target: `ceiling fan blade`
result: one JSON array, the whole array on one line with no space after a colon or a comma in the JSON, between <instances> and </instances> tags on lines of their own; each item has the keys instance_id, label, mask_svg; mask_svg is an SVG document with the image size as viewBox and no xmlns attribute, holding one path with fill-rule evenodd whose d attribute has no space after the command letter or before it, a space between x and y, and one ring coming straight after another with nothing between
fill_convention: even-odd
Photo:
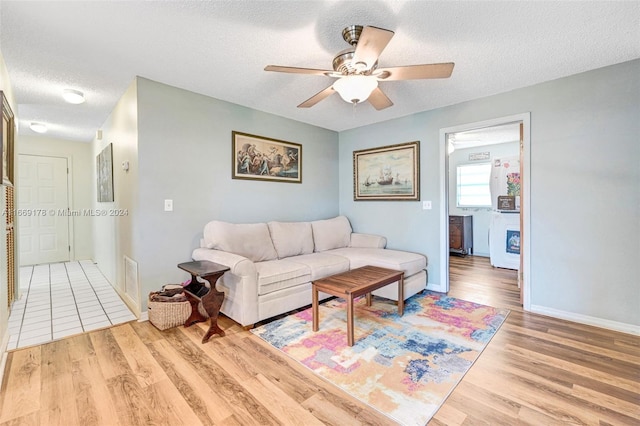
<instances>
[{"instance_id":1,"label":"ceiling fan blade","mask_svg":"<svg viewBox=\"0 0 640 426\"><path fill-rule=\"evenodd\" d=\"M423 79L449 78L451 75L454 67L454 63L440 63L436 64L429 64L383 68L378 68L373 74L382 80L387 81Z\"/></svg>"},{"instance_id":2,"label":"ceiling fan blade","mask_svg":"<svg viewBox=\"0 0 640 426\"><path fill-rule=\"evenodd\" d=\"M281 66L273 65L269 65L264 68L265 71L270 71L288 73L304 74L321 75L333 76L336 72L332 70L326 70L305 68L293 67Z\"/></svg>"},{"instance_id":3,"label":"ceiling fan blade","mask_svg":"<svg viewBox=\"0 0 640 426\"><path fill-rule=\"evenodd\" d=\"M369 70L373 67L382 51L383 51L395 33L392 31L370 26L366 26L362 31L358 40L352 61L351 62L356 68L359 63L366 64L365 70Z\"/></svg>"},{"instance_id":4,"label":"ceiling fan blade","mask_svg":"<svg viewBox=\"0 0 640 426\"><path fill-rule=\"evenodd\" d=\"M313 106L322 100L326 98L335 92L333 86L329 86L316 94L299 105L298 104L298 108L308 108Z\"/></svg>"},{"instance_id":5,"label":"ceiling fan blade","mask_svg":"<svg viewBox=\"0 0 640 426\"><path fill-rule=\"evenodd\" d=\"M371 94L367 100L373 105L376 110L380 110L389 107L393 105L393 103L384 93L378 86Z\"/></svg>"}]
</instances>

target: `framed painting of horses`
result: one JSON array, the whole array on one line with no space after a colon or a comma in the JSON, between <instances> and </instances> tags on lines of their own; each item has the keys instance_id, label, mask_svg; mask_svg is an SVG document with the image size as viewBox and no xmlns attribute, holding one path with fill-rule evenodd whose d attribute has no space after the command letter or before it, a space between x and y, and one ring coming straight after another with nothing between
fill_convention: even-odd
<instances>
[{"instance_id":1,"label":"framed painting of horses","mask_svg":"<svg viewBox=\"0 0 640 426\"><path fill-rule=\"evenodd\" d=\"M302 183L302 145L300 144L233 131L232 136L232 178L296 183Z\"/></svg>"}]
</instances>

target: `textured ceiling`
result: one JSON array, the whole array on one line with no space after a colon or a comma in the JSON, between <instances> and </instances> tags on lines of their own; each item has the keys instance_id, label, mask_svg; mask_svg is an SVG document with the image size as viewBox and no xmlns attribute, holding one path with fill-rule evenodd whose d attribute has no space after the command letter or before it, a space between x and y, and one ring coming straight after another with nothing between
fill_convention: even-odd
<instances>
[{"instance_id":1,"label":"textured ceiling","mask_svg":"<svg viewBox=\"0 0 640 426\"><path fill-rule=\"evenodd\" d=\"M4 57L18 107L20 134L32 134L27 125L33 120L48 123L50 136L73 140L90 141L136 75L248 107L338 131L361 126L506 91L640 57L640 1L615 2L539 1L485 2L439 1L222 1L32 2L0 0L0 49ZM445 62L456 62L451 79L383 82L379 85L396 105L378 112L365 102L354 110L336 94L307 110L295 106L334 82L330 77L273 73L262 71L267 64L329 69L334 55L348 46L341 37L341 29L352 24L371 25L396 31L393 38L380 57L379 67ZM87 102L81 105L64 104L60 96L63 88L76 88L86 93Z\"/></svg>"}]
</instances>

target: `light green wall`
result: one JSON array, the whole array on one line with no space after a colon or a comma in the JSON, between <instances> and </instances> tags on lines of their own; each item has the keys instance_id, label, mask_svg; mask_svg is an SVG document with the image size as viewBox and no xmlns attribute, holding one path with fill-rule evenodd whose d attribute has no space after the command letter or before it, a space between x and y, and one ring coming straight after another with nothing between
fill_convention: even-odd
<instances>
[{"instance_id":1,"label":"light green wall","mask_svg":"<svg viewBox=\"0 0 640 426\"><path fill-rule=\"evenodd\" d=\"M188 278L175 265L191 259L191 252L199 246L204 225L211 220L224 220L238 223L275 220L288 221L328 218L338 214L338 156L337 133L233 104L138 77L103 127L103 140L94 142L94 157L108 143L113 143L115 200L113 207L130 209L127 218L96 218L95 237L96 260L111 282L119 288L123 288L124 278L122 267L124 254L138 263L142 313L146 308L146 295L161 288L163 284L180 282ZM231 179L231 134L234 130L302 144L302 184ZM164 212L164 199L174 200L173 212ZM127 121L114 119L126 111L137 119ZM126 174L119 165L127 159L130 163L130 171Z\"/></svg>"},{"instance_id":2,"label":"light green wall","mask_svg":"<svg viewBox=\"0 0 640 426\"><path fill-rule=\"evenodd\" d=\"M18 143L18 154L24 154L59 157L67 158L70 171L70 181L72 182L70 198L70 209L77 211L93 208L93 171L95 167L91 144L79 142L57 139L45 136L20 136ZM82 216L73 216L69 218L73 236L72 245L73 260L93 259L92 217Z\"/></svg>"},{"instance_id":3,"label":"light green wall","mask_svg":"<svg viewBox=\"0 0 640 426\"><path fill-rule=\"evenodd\" d=\"M128 219L98 218L94 227L96 259L117 286L123 286L122 255L126 255L139 262L143 312L145 295L166 283L183 281L186 277L175 265L188 260L192 249L198 246L204 224L214 218L238 223L274 220L309 220L343 214L349 217L355 231L386 235L389 247L425 253L429 258L429 282L440 276L440 201L439 129L531 112L531 236L531 306L535 311L639 327L640 290L636 278L640 272L640 179L638 133L640 59L513 91L343 132L339 134L140 78L129 89L104 127L105 138L94 143L94 156L109 142L114 142L116 208L130 208ZM421 200L432 200L433 210L422 210L421 202L353 202L352 159L353 150L413 141L421 141ZM235 130L303 144L303 184L295 184L231 180L231 132ZM174 200L174 212L163 212L164 199ZM126 174L118 167L123 159L131 162L131 170ZM115 120L116 115L135 115L135 120Z\"/></svg>"},{"instance_id":4,"label":"light green wall","mask_svg":"<svg viewBox=\"0 0 640 426\"><path fill-rule=\"evenodd\" d=\"M576 318L594 318L632 326L637 330L640 323L640 287L637 282L640 271L640 148L638 138L640 128L640 59L501 94L340 133L340 212L350 218L355 230L387 235L389 246L417 251L428 255L430 281L439 277L440 250L439 185L439 129L527 112L531 112L531 236L531 265L530 276L532 309L543 312L572 315ZM419 202L354 202L352 194L352 151L415 140L421 141L421 200L433 200L433 210L422 210Z\"/></svg>"}]
</instances>

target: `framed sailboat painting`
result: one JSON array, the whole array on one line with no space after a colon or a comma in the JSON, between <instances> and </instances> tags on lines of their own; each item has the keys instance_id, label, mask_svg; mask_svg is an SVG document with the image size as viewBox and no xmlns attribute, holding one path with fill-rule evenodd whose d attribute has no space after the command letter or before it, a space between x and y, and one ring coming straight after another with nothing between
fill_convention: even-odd
<instances>
[{"instance_id":1,"label":"framed sailboat painting","mask_svg":"<svg viewBox=\"0 0 640 426\"><path fill-rule=\"evenodd\" d=\"M407 143L353 151L354 185L354 201L375 200L383 200L416 201L420 200L419 141Z\"/></svg>"}]
</instances>

